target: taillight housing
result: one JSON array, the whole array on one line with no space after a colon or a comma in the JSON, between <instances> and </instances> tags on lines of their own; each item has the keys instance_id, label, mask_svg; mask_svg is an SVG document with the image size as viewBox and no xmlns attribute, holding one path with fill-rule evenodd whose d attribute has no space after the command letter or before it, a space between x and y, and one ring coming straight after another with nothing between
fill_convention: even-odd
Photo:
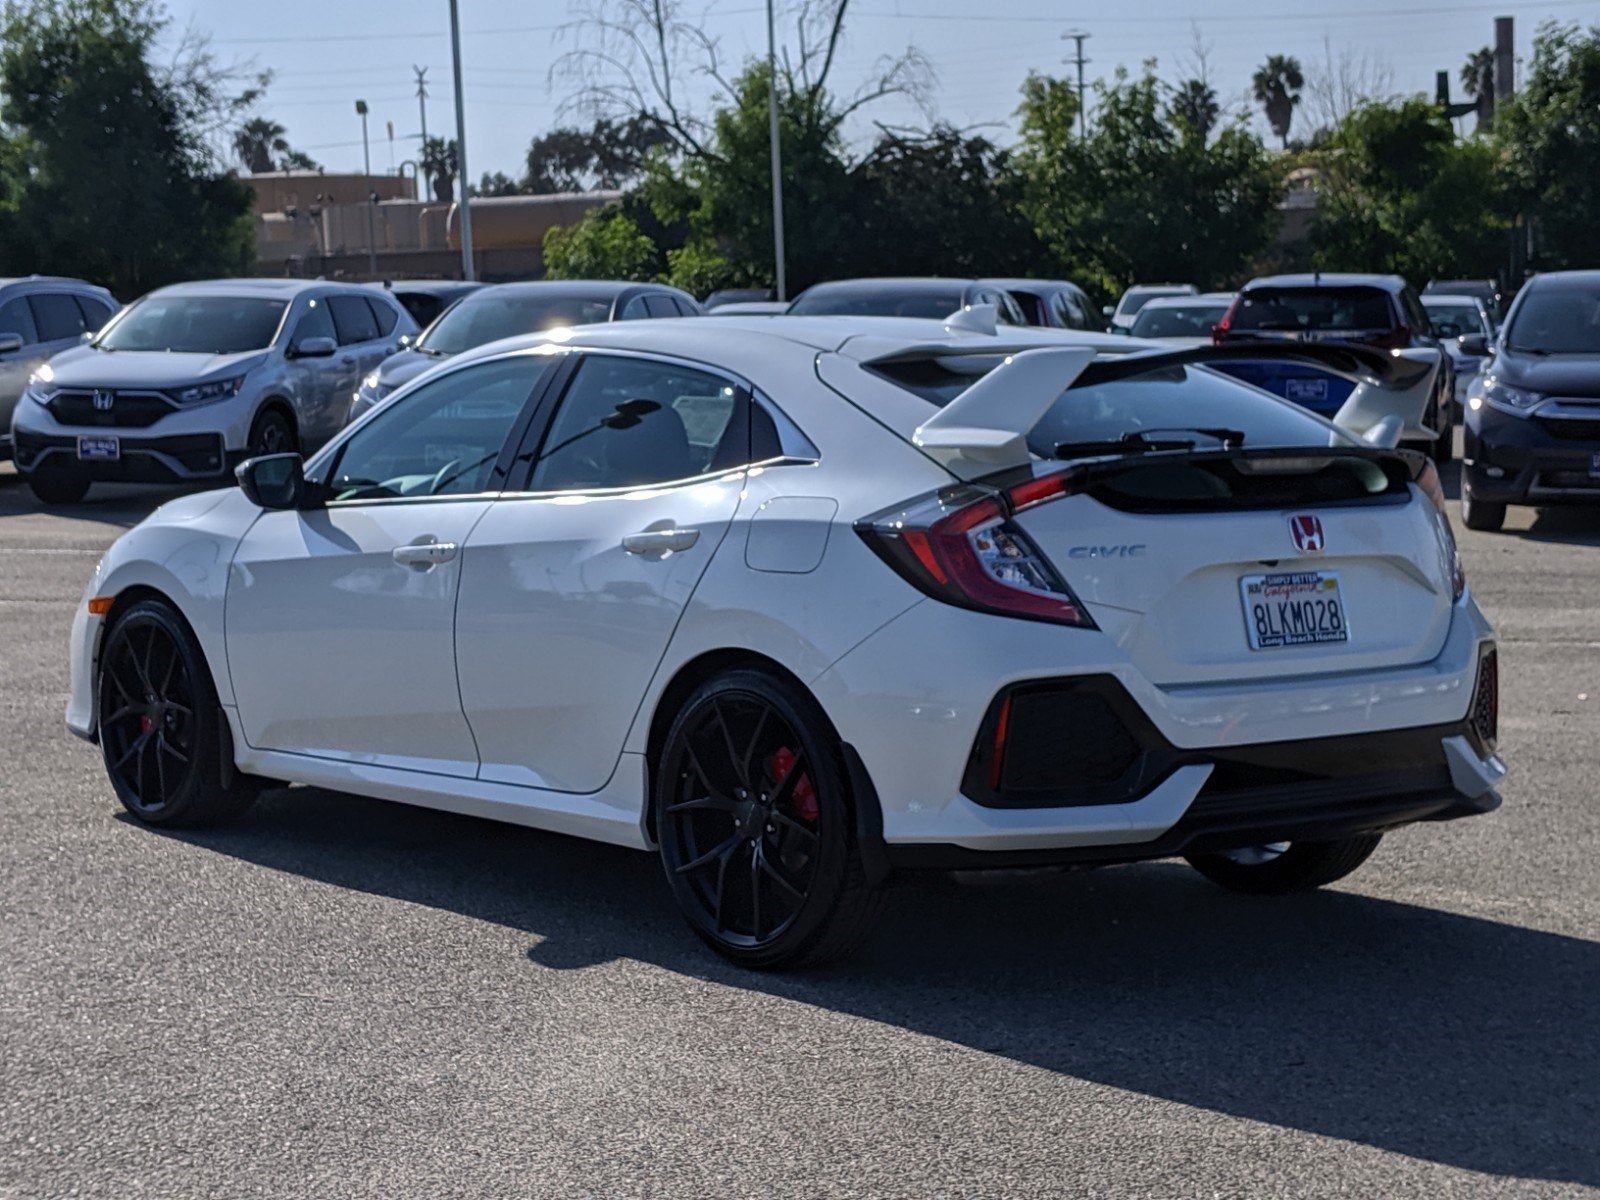
<instances>
[{"instance_id":1,"label":"taillight housing","mask_svg":"<svg viewBox=\"0 0 1600 1200\"><path fill-rule=\"evenodd\" d=\"M1211 339L1214 344L1221 344L1226 340L1226 336L1231 326L1232 321L1241 301L1241 297L1235 297L1219 322L1211 328Z\"/></svg>"},{"instance_id":2,"label":"taillight housing","mask_svg":"<svg viewBox=\"0 0 1600 1200\"><path fill-rule=\"evenodd\" d=\"M1417 486L1431 502L1437 513L1441 534L1448 557L1452 581L1452 600L1459 600L1465 592L1466 585L1464 569L1449 519L1447 502L1436 467L1430 460L1416 479Z\"/></svg>"},{"instance_id":3,"label":"taillight housing","mask_svg":"<svg viewBox=\"0 0 1600 1200\"><path fill-rule=\"evenodd\" d=\"M927 595L959 607L1026 619L1093 629L1094 622L1051 563L1012 518L1026 508L1071 493L1078 485L1081 473L1072 469L1031 477L1005 489L966 485L951 487L857 521L856 532L897 573Z\"/></svg>"}]
</instances>

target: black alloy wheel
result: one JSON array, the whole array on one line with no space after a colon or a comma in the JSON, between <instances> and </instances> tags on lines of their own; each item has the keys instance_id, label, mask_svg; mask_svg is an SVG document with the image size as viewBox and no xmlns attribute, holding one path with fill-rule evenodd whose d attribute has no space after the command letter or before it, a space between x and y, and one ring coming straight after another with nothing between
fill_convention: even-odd
<instances>
[{"instance_id":1,"label":"black alloy wheel","mask_svg":"<svg viewBox=\"0 0 1600 1200\"><path fill-rule=\"evenodd\" d=\"M172 826L211 824L234 817L248 805L252 793L224 777L224 754L231 754L224 720L200 652L186 626L165 603L143 600L118 617L100 651L97 694L99 739L111 783L125 809L144 822Z\"/></svg>"},{"instance_id":2,"label":"black alloy wheel","mask_svg":"<svg viewBox=\"0 0 1600 1200\"><path fill-rule=\"evenodd\" d=\"M664 868L677 901L694 930L719 953L746 966L771 968L838 957L860 941L875 910L877 893L866 885L854 839L848 790L839 750L811 700L787 682L753 670L727 672L701 687L682 710L668 734L657 770L658 833Z\"/></svg>"}]
</instances>

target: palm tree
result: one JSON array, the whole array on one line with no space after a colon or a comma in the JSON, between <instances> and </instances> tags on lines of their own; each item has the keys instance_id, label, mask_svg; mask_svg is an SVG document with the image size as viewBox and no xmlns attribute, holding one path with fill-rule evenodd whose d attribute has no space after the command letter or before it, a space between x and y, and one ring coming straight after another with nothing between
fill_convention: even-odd
<instances>
[{"instance_id":1,"label":"palm tree","mask_svg":"<svg viewBox=\"0 0 1600 1200\"><path fill-rule=\"evenodd\" d=\"M274 155L287 153L290 149L285 137L286 131L284 127L266 118L256 117L247 122L235 132L232 144L234 152L249 172L258 174L275 170Z\"/></svg>"},{"instance_id":2,"label":"palm tree","mask_svg":"<svg viewBox=\"0 0 1600 1200\"><path fill-rule=\"evenodd\" d=\"M1177 88L1171 104L1172 113L1200 143L1204 143L1218 118L1220 111L1215 90L1201 79L1189 79Z\"/></svg>"},{"instance_id":3,"label":"palm tree","mask_svg":"<svg viewBox=\"0 0 1600 1200\"><path fill-rule=\"evenodd\" d=\"M1485 132L1493 126L1495 106L1495 57L1492 48L1485 46L1469 54L1460 72L1460 81L1468 96L1475 98L1477 102L1477 129Z\"/></svg>"},{"instance_id":4,"label":"palm tree","mask_svg":"<svg viewBox=\"0 0 1600 1200\"><path fill-rule=\"evenodd\" d=\"M1292 56L1270 55L1252 77L1254 99L1262 105L1272 130L1281 140L1285 149L1294 111L1300 100L1300 92L1304 85L1304 77L1298 60Z\"/></svg>"},{"instance_id":5,"label":"palm tree","mask_svg":"<svg viewBox=\"0 0 1600 1200\"><path fill-rule=\"evenodd\" d=\"M435 200L449 204L454 198L454 185L458 167L457 142L436 137L430 137L423 140L420 157L420 163L423 173L432 179Z\"/></svg>"}]
</instances>

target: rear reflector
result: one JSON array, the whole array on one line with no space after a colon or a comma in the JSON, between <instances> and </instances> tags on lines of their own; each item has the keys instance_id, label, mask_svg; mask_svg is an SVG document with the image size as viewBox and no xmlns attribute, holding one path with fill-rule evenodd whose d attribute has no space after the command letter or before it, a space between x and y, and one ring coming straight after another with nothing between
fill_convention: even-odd
<instances>
[{"instance_id":1,"label":"rear reflector","mask_svg":"<svg viewBox=\"0 0 1600 1200\"><path fill-rule=\"evenodd\" d=\"M88 612L95 616L104 616L109 612L114 602L114 597L107 596L90 598L87 603Z\"/></svg>"}]
</instances>

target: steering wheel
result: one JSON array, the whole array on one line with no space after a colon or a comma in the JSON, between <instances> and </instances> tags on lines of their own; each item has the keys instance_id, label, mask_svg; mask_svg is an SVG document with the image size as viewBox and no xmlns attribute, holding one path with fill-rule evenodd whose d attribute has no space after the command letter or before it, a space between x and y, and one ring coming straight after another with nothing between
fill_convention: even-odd
<instances>
[{"instance_id":1,"label":"steering wheel","mask_svg":"<svg viewBox=\"0 0 1600 1200\"><path fill-rule=\"evenodd\" d=\"M460 466L461 459L457 458L451 460L444 464L431 480L423 494L430 495L437 494L439 488L451 479L451 473Z\"/></svg>"}]
</instances>

